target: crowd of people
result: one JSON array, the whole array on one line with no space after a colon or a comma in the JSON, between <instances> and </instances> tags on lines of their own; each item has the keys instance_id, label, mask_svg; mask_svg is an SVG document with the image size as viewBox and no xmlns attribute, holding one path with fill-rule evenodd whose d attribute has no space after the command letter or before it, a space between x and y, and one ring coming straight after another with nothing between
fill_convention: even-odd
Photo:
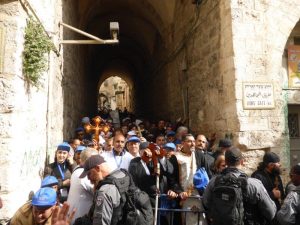
<instances>
[{"instance_id":1,"label":"crowd of people","mask_svg":"<svg viewBox=\"0 0 300 225\"><path fill-rule=\"evenodd\" d=\"M162 213L155 217L150 211L147 224L153 224L153 220L158 220L161 225L199 224L203 225L210 224L215 225L228 224L250 225L300 224L300 164L292 167L290 175L291 179L285 190L280 176L280 157L273 152L266 152L256 171L249 178L242 170L244 159L241 151L232 145L231 139L222 139L216 144L216 135L212 135L209 139L203 134L192 135L188 128L181 122L172 123L161 119L155 124L145 120L133 118L124 112L119 125L114 124L110 117L102 114L102 120L97 129L88 133L87 126L96 126L88 117L82 118L81 124L75 131L74 136L70 141L59 144L56 150L54 162L46 166L41 187L28 202L21 207L10 220L10 225L48 224L57 225L76 224L92 224L97 225L124 224L125 201L122 188L127 189L132 186L126 183L129 177L137 188L146 193L154 214L158 204L158 208L182 209L171 218L166 213ZM183 211L189 211L188 216L184 216ZM62 208L59 213L57 206Z\"/></svg>"}]
</instances>

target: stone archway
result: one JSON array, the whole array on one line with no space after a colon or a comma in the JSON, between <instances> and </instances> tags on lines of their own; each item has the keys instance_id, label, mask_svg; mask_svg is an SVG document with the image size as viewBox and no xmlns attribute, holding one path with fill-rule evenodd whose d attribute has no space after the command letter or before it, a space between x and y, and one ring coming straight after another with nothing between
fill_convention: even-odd
<instances>
[{"instance_id":1,"label":"stone archway","mask_svg":"<svg viewBox=\"0 0 300 225\"><path fill-rule=\"evenodd\" d=\"M132 97L131 95L132 89L125 80L120 77L118 73L113 73L101 83L99 90L98 105L98 111L103 111L101 110L108 109L115 110L117 109L123 111L124 109L125 108L131 112L133 112L132 104L130 100Z\"/></svg>"}]
</instances>

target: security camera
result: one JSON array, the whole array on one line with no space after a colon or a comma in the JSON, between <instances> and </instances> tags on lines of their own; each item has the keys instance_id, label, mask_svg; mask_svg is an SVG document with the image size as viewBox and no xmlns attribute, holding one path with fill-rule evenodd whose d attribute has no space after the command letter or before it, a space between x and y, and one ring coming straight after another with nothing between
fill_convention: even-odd
<instances>
[{"instance_id":1,"label":"security camera","mask_svg":"<svg viewBox=\"0 0 300 225\"><path fill-rule=\"evenodd\" d=\"M117 22L110 22L110 34L113 40L117 40L119 32L119 23Z\"/></svg>"}]
</instances>

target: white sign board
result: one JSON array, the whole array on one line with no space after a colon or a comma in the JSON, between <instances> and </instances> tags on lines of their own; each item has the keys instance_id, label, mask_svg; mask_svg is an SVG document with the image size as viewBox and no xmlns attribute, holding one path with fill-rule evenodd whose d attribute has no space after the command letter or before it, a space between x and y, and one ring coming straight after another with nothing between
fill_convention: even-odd
<instances>
[{"instance_id":1,"label":"white sign board","mask_svg":"<svg viewBox=\"0 0 300 225\"><path fill-rule=\"evenodd\" d=\"M274 91L273 84L271 83L250 82L245 82L244 84L243 82L243 108L246 109L271 109L275 107L274 100Z\"/></svg>"}]
</instances>

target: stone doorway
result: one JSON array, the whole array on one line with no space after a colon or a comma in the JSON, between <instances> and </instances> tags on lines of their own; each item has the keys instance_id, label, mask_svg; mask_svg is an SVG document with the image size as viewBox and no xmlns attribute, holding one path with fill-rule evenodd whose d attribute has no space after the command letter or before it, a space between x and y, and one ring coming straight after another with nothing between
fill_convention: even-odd
<instances>
[{"instance_id":1,"label":"stone doorway","mask_svg":"<svg viewBox=\"0 0 300 225\"><path fill-rule=\"evenodd\" d=\"M131 105L130 98L131 100L130 88L126 81L121 78L121 77L116 76L112 76L108 78L101 84L99 91L98 102L98 110L100 111L105 109L118 110L124 110L125 108L130 111L131 111Z\"/></svg>"}]
</instances>

